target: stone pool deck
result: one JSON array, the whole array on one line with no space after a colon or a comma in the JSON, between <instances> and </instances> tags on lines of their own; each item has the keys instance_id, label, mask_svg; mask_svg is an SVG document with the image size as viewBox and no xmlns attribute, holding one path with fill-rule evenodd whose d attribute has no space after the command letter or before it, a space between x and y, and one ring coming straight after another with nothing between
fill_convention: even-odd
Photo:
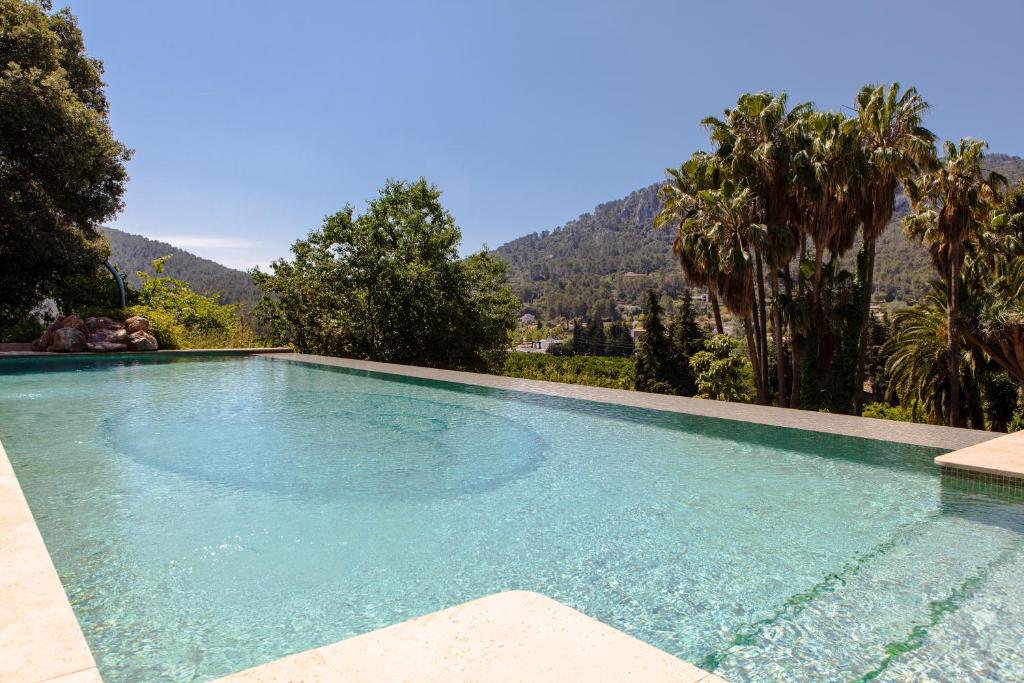
<instances>
[{"instance_id":1,"label":"stone pool deck","mask_svg":"<svg viewBox=\"0 0 1024 683\"><path fill-rule=\"evenodd\" d=\"M497 594L340 642L298 654L229 676L225 681L369 681L392 680L439 681L582 681L617 680L722 683L722 679L541 595L516 591ZM935 459L944 472L965 472L969 476L1003 478L1024 484L1024 432L1006 436L983 432L615 390L280 352L274 349L216 350L213 354L257 354L270 361L288 361L577 399L958 450ZM91 683L103 681L7 456L0 443L0 606L0 681ZM92 357L98 354L41 354L8 351L0 356ZM201 355L211 351L156 351L160 354Z\"/></svg>"},{"instance_id":2,"label":"stone pool deck","mask_svg":"<svg viewBox=\"0 0 1024 683\"><path fill-rule=\"evenodd\" d=\"M3 540L0 555L0 681L83 683L101 681L96 665L4 449L0 443L0 536Z\"/></svg>"},{"instance_id":3,"label":"stone pool deck","mask_svg":"<svg viewBox=\"0 0 1024 683\"><path fill-rule=\"evenodd\" d=\"M267 683L297 681L343 681L347 683L372 683L382 681L415 681L419 683L445 683L453 681L521 681L535 683L558 683L566 681L640 681L652 683L725 683L722 679L540 594L522 591L499 593L333 644L294 655L220 679L221 683Z\"/></svg>"}]
</instances>

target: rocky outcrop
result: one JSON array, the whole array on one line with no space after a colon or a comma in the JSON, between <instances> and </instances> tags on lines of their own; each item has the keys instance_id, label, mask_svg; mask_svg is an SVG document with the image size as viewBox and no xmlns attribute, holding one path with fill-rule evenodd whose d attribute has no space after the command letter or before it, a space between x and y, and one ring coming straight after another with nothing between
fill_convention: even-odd
<instances>
[{"instance_id":1,"label":"rocky outcrop","mask_svg":"<svg viewBox=\"0 0 1024 683\"><path fill-rule=\"evenodd\" d=\"M155 338L149 332L149 322L145 317L137 316L131 317L123 323L107 317L91 317L84 320L76 315L69 315L60 319L50 326L39 339L32 343L32 348L36 351L61 352L79 352L86 351L100 353L124 351L157 351L158 344Z\"/></svg>"},{"instance_id":2,"label":"rocky outcrop","mask_svg":"<svg viewBox=\"0 0 1024 683\"><path fill-rule=\"evenodd\" d=\"M127 319L124 324L126 329L129 334L133 334L140 331L147 333L149 332L149 322L147 318L140 316L135 316Z\"/></svg>"},{"instance_id":3,"label":"rocky outcrop","mask_svg":"<svg viewBox=\"0 0 1024 683\"><path fill-rule=\"evenodd\" d=\"M65 327L59 329L54 332L52 344L47 350L57 352L80 352L86 350L87 340L85 335L78 329L74 327Z\"/></svg>"},{"instance_id":4,"label":"rocky outcrop","mask_svg":"<svg viewBox=\"0 0 1024 683\"><path fill-rule=\"evenodd\" d=\"M156 339L146 331L139 330L129 335L127 343L128 349L132 351L153 351L157 350L158 346Z\"/></svg>"}]
</instances>

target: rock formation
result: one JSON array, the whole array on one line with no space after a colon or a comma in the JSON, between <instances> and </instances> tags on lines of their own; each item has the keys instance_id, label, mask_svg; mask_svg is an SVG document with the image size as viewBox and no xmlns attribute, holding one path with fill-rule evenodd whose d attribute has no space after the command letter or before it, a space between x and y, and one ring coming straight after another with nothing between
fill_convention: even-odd
<instances>
[{"instance_id":1,"label":"rock formation","mask_svg":"<svg viewBox=\"0 0 1024 683\"><path fill-rule=\"evenodd\" d=\"M54 352L79 352L86 351L100 353L122 351L154 351L159 347L156 339L149 332L149 321L145 317L134 316L122 323L107 317L91 317L84 320L76 315L68 315L58 320L47 329L41 337L32 344L32 350Z\"/></svg>"}]
</instances>

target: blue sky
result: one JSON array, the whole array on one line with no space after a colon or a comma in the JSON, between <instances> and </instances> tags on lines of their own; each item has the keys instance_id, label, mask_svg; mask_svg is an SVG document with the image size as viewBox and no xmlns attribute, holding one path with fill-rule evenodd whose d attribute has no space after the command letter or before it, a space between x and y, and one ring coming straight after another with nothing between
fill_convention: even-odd
<instances>
[{"instance_id":1,"label":"blue sky","mask_svg":"<svg viewBox=\"0 0 1024 683\"><path fill-rule=\"evenodd\" d=\"M463 230L465 252L552 227L661 178L664 170L707 144L699 119L720 112L745 90L788 90L793 101L812 100L822 109L846 106L863 83L895 80L916 86L933 106L927 124L942 137L974 136L989 139L991 150L1024 156L1024 78L1020 48L1024 3L1019 0L976 2L626 2L342 2L79 0L71 5L82 25L89 53L105 61L114 132L135 151L125 209L114 226L160 239L234 267L247 267L287 255L288 246L348 202L361 209L386 179L426 177L443 189L445 203Z\"/></svg>"}]
</instances>

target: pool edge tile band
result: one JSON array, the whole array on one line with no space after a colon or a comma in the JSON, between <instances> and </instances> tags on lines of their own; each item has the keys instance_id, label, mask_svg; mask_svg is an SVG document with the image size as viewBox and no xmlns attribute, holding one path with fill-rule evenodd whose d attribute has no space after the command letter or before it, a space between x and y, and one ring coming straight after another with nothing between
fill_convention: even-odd
<instances>
[{"instance_id":1,"label":"pool edge tile band","mask_svg":"<svg viewBox=\"0 0 1024 683\"><path fill-rule=\"evenodd\" d=\"M36 683L59 680L73 675L76 681L101 681L96 664L3 446L0 442L0 532L4 550L0 564L0 611L4 616L0 629L0 680L15 680Z\"/></svg>"},{"instance_id":2,"label":"pool edge tile band","mask_svg":"<svg viewBox=\"0 0 1024 683\"><path fill-rule=\"evenodd\" d=\"M414 680L424 683L439 683L456 680L528 680L538 683L568 681L624 680L683 683L726 683L721 678L536 592L508 591L484 597L339 642L286 657L219 679L220 683L249 683L258 681L315 680L342 680L357 683L386 680Z\"/></svg>"},{"instance_id":3,"label":"pool edge tile band","mask_svg":"<svg viewBox=\"0 0 1024 683\"><path fill-rule=\"evenodd\" d=\"M565 398L778 427L952 450L973 446L996 438L998 434L991 432L810 411L596 387L468 372L296 353L281 354L267 353L258 355L261 359L331 367L395 376L560 397Z\"/></svg>"}]
</instances>

